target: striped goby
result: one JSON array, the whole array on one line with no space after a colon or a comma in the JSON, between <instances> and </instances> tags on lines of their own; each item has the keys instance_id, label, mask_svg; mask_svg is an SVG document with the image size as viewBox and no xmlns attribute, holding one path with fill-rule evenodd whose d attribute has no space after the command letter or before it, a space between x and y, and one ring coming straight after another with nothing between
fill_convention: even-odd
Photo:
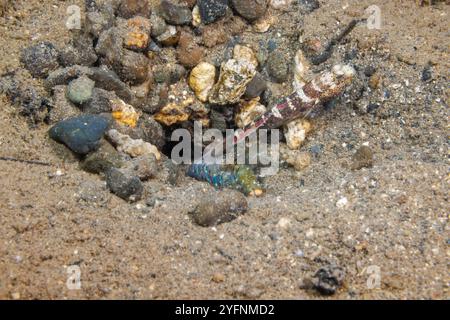
<instances>
[{"instance_id":1,"label":"striped goby","mask_svg":"<svg viewBox=\"0 0 450 320\"><path fill-rule=\"evenodd\" d=\"M236 144L244 139L259 129L263 128L270 129L274 129L280 127L285 124L300 117L305 116L320 104L340 95L352 81L356 71L350 66L346 65L335 65L331 71L326 71L320 74L290 95L284 98L268 112L256 119L242 130L237 131L232 144Z\"/></svg>"}]
</instances>

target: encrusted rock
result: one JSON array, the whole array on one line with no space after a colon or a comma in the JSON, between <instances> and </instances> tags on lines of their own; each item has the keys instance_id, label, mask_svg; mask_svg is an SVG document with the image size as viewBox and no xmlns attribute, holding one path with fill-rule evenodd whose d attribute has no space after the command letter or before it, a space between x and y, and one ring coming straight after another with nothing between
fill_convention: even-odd
<instances>
[{"instance_id":1,"label":"encrusted rock","mask_svg":"<svg viewBox=\"0 0 450 320\"><path fill-rule=\"evenodd\" d=\"M298 150L305 140L307 135L311 130L311 124L308 120L304 119L299 119L290 122L285 126L284 131L285 136L288 147L292 150Z\"/></svg>"},{"instance_id":2,"label":"encrusted rock","mask_svg":"<svg viewBox=\"0 0 450 320\"><path fill-rule=\"evenodd\" d=\"M201 18L201 22L205 24L209 24L214 22L225 15L227 11L228 7L228 0L198 0L197 2L199 11Z\"/></svg>"},{"instance_id":3,"label":"encrusted rock","mask_svg":"<svg viewBox=\"0 0 450 320\"><path fill-rule=\"evenodd\" d=\"M256 68L257 68L259 63L257 58L253 50L250 48L246 46L240 45L236 45L233 50L233 58L237 60L246 60Z\"/></svg>"},{"instance_id":4,"label":"encrusted rock","mask_svg":"<svg viewBox=\"0 0 450 320\"><path fill-rule=\"evenodd\" d=\"M95 85L95 82L85 76L83 76L70 82L68 86L67 92L67 96L70 101L76 104L80 105L86 102L91 99Z\"/></svg>"},{"instance_id":5,"label":"encrusted rock","mask_svg":"<svg viewBox=\"0 0 450 320\"><path fill-rule=\"evenodd\" d=\"M98 59L97 55L93 47L93 39L88 35L84 33L80 32L75 34L71 41L69 45L62 48L59 57L60 62L64 66L81 65L90 66L96 63Z\"/></svg>"},{"instance_id":6,"label":"encrusted rock","mask_svg":"<svg viewBox=\"0 0 450 320\"><path fill-rule=\"evenodd\" d=\"M37 44L27 48L23 50L20 59L21 62L27 70L31 73L33 77L41 78L45 78L49 73L55 70L59 67L59 53L53 44L49 42L41 42Z\"/></svg>"},{"instance_id":7,"label":"encrusted rock","mask_svg":"<svg viewBox=\"0 0 450 320\"><path fill-rule=\"evenodd\" d=\"M216 74L216 70L215 66L206 62L202 62L196 66L191 72L189 78L189 85L196 95L199 100L203 102L207 102L209 94L214 85L215 81Z\"/></svg>"},{"instance_id":8,"label":"encrusted rock","mask_svg":"<svg viewBox=\"0 0 450 320\"><path fill-rule=\"evenodd\" d=\"M123 152L133 157L137 157L150 154L154 155L157 160L161 159L161 155L158 150L157 147L151 144L140 139L137 140L133 139L129 136L122 134L116 130L114 129L108 131L107 135L109 139L116 147L119 152Z\"/></svg>"},{"instance_id":9,"label":"encrusted rock","mask_svg":"<svg viewBox=\"0 0 450 320\"><path fill-rule=\"evenodd\" d=\"M88 33L97 38L98 38L103 31L107 30L113 26L115 17L114 12L107 10L97 11L99 10L91 10L86 12L86 16L85 29Z\"/></svg>"},{"instance_id":10,"label":"encrusted rock","mask_svg":"<svg viewBox=\"0 0 450 320\"><path fill-rule=\"evenodd\" d=\"M258 117L266 113L267 109L264 105L260 104L260 99L259 97L247 102L243 102L235 118L236 125L240 128L243 128L248 125L252 122Z\"/></svg>"},{"instance_id":11,"label":"encrusted rock","mask_svg":"<svg viewBox=\"0 0 450 320\"><path fill-rule=\"evenodd\" d=\"M82 108L85 113L93 114L110 113L112 110L112 101L119 99L116 94L112 91L107 91L103 89L98 88L94 88L92 93L92 97L87 102L83 104Z\"/></svg>"},{"instance_id":12,"label":"encrusted rock","mask_svg":"<svg viewBox=\"0 0 450 320\"><path fill-rule=\"evenodd\" d=\"M120 61L120 65L116 67L116 71L121 77L121 79L128 81L133 84L138 84L146 81L148 77L149 73L149 59L145 55L129 50L125 49L123 53L122 57Z\"/></svg>"},{"instance_id":13,"label":"encrusted rock","mask_svg":"<svg viewBox=\"0 0 450 320\"><path fill-rule=\"evenodd\" d=\"M170 64L157 65L153 67L153 74L154 80L158 83L175 84L186 75L186 69L182 66L178 64L168 63Z\"/></svg>"},{"instance_id":14,"label":"encrusted rock","mask_svg":"<svg viewBox=\"0 0 450 320\"><path fill-rule=\"evenodd\" d=\"M256 67L245 59L241 60L232 59L223 64L222 63L219 79L213 88L209 100L210 103L222 105L228 104L237 103L246 90L247 85L251 82L256 73Z\"/></svg>"},{"instance_id":15,"label":"encrusted rock","mask_svg":"<svg viewBox=\"0 0 450 320\"><path fill-rule=\"evenodd\" d=\"M139 119L139 115L136 111L132 105L126 104L122 99L116 99L111 101L112 116L119 124L126 125L132 127L136 127L137 123Z\"/></svg>"},{"instance_id":16,"label":"encrusted rock","mask_svg":"<svg viewBox=\"0 0 450 320\"><path fill-rule=\"evenodd\" d=\"M132 18L127 21L127 32L124 39L124 46L129 49L134 50L143 50L147 49L150 40L151 26L151 20L138 16L133 18Z\"/></svg>"},{"instance_id":17,"label":"encrusted rock","mask_svg":"<svg viewBox=\"0 0 450 320\"><path fill-rule=\"evenodd\" d=\"M184 81L171 86L171 88L167 105L162 108L154 117L155 120L167 126L170 126L178 123L182 123L188 121L192 117L199 119L206 117L207 110L204 107L196 98L196 97Z\"/></svg>"},{"instance_id":18,"label":"encrusted rock","mask_svg":"<svg viewBox=\"0 0 450 320\"><path fill-rule=\"evenodd\" d=\"M176 25L180 25L189 24L192 20L192 13L188 6L181 1L171 0L161 0L161 13L164 19L170 24Z\"/></svg>"},{"instance_id":19,"label":"encrusted rock","mask_svg":"<svg viewBox=\"0 0 450 320\"><path fill-rule=\"evenodd\" d=\"M119 65L121 58L123 50L124 32L121 28L116 27L112 27L101 33L96 44L95 49L96 53L101 57L101 63L111 67Z\"/></svg>"},{"instance_id":20,"label":"encrusted rock","mask_svg":"<svg viewBox=\"0 0 450 320\"><path fill-rule=\"evenodd\" d=\"M144 154L146 155L139 156L128 161L126 163L122 169L129 175L138 177L140 180L144 181L154 177L158 174L159 166L156 157L152 154Z\"/></svg>"}]
</instances>

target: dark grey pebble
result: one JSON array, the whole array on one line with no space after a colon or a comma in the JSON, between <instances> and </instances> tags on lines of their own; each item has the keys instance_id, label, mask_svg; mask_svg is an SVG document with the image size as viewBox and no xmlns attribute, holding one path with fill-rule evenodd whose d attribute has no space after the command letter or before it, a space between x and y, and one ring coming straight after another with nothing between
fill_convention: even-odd
<instances>
[{"instance_id":1,"label":"dark grey pebble","mask_svg":"<svg viewBox=\"0 0 450 320\"><path fill-rule=\"evenodd\" d=\"M92 37L82 32L79 33L76 33L72 39L70 44L61 49L59 57L60 62L64 66L80 65L91 66L97 62L98 58L93 46L93 41Z\"/></svg>"},{"instance_id":2,"label":"dark grey pebble","mask_svg":"<svg viewBox=\"0 0 450 320\"><path fill-rule=\"evenodd\" d=\"M252 80L248 85L244 96L247 99L252 99L260 96L267 88L267 82L259 72L257 72L255 76Z\"/></svg>"},{"instance_id":3,"label":"dark grey pebble","mask_svg":"<svg viewBox=\"0 0 450 320\"><path fill-rule=\"evenodd\" d=\"M160 5L162 17L170 24L177 25L182 25L189 24L192 20L192 13L188 6L179 4L173 0L162 0Z\"/></svg>"},{"instance_id":4,"label":"dark grey pebble","mask_svg":"<svg viewBox=\"0 0 450 320\"><path fill-rule=\"evenodd\" d=\"M370 103L367 107L367 113L373 114L374 113L380 108L380 104L376 103Z\"/></svg>"},{"instance_id":5,"label":"dark grey pebble","mask_svg":"<svg viewBox=\"0 0 450 320\"><path fill-rule=\"evenodd\" d=\"M225 15L227 11L228 7L228 0L198 0L197 3L202 21L205 24L209 24L214 22Z\"/></svg>"},{"instance_id":6,"label":"dark grey pebble","mask_svg":"<svg viewBox=\"0 0 450 320\"><path fill-rule=\"evenodd\" d=\"M421 79L424 82L430 81L432 78L432 67L429 65L427 65L423 70L422 72Z\"/></svg>"},{"instance_id":7,"label":"dark grey pebble","mask_svg":"<svg viewBox=\"0 0 450 320\"><path fill-rule=\"evenodd\" d=\"M266 13L268 6L270 0L230 0L233 7L237 12L240 15L244 18L250 21L254 21L261 17Z\"/></svg>"},{"instance_id":8,"label":"dark grey pebble","mask_svg":"<svg viewBox=\"0 0 450 320\"><path fill-rule=\"evenodd\" d=\"M123 159L115 148L108 142L106 140L102 140L99 148L95 151L89 154L80 164L80 168L87 172L99 174L107 171L112 168L120 168L123 164Z\"/></svg>"},{"instance_id":9,"label":"dark grey pebble","mask_svg":"<svg viewBox=\"0 0 450 320\"><path fill-rule=\"evenodd\" d=\"M71 81L84 75L96 82L96 87L109 91L114 91L120 98L129 103L133 101L134 95L129 86L122 81L115 72L105 67L90 67L76 65L74 66L58 69L50 73L45 81L45 85L48 90L57 85L66 85Z\"/></svg>"},{"instance_id":10,"label":"dark grey pebble","mask_svg":"<svg viewBox=\"0 0 450 320\"><path fill-rule=\"evenodd\" d=\"M373 66L368 66L364 68L364 73L366 77L370 77L374 74L376 73L377 69Z\"/></svg>"},{"instance_id":11,"label":"dark grey pebble","mask_svg":"<svg viewBox=\"0 0 450 320\"><path fill-rule=\"evenodd\" d=\"M290 66L288 62L289 61L288 57L284 54L277 51L273 51L269 56L267 63L267 70L269 74L273 79L275 81L279 83L283 83L288 79L290 71Z\"/></svg>"},{"instance_id":12,"label":"dark grey pebble","mask_svg":"<svg viewBox=\"0 0 450 320\"><path fill-rule=\"evenodd\" d=\"M52 43L48 42L42 42L24 49L22 52L20 59L21 62L27 70L31 73L33 77L41 78L45 78L50 72L56 70L59 66L59 52Z\"/></svg>"},{"instance_id":13,"label":"dark grey pebble","mask_svg":"<svg viewBox=\"0 0 450 320\"><path fill-rule=\"evenodd\" d=\"M98 88L94 88L93 90L91 99L82 105L82 108L85 113L93 114L110 113L112 110L112 105L111 101L119 98L117 96L113 91L107 91L103 89Z\"/></svg>"},{"instance_id":14,"label":"dark grey pebble","mask_svg":"<svg viewBox=\"0 0 450 320\"><path fill-rule=\"evenodd\" d=\"M320 293L324 295L333 295L342 285L345 278L345 270L341 267L331 264L320 268L311 279L312 288L316 290Z\"/></svg>"},{"instance_id":15,"label":"dark grey pebble","mask_svg":"<svg viewBox=\"0 0 450 320\"><path fill-rule=\"evenodd\" d=\"M127 175L119 169L115 168L110 168L106 173L106 177L107 185L112 192L119 197L127 201L133 202L138 201L141 199L143 191L143 186L141 181L138 177L134 176L129 176Z\"/></svg>"}]
</instances>

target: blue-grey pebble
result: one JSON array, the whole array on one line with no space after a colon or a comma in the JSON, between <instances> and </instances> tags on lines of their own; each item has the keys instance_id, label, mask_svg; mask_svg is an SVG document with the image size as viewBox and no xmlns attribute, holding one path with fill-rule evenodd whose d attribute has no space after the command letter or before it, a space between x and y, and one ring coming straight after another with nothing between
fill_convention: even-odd
<instances>
[{"instance_id":1,"label":"blue-grey pebble","mask_svg":"<svg viewBox=\"0 0 450 320\"><path fill-rule=\"evenodd\" d=\"M107 119L101 116L95 115L81 115L81 116L70 118L59 122L49 130L49 137L58 142L63 143L74 152L80 155L85 155L97 149L99 146L100 141L108 127L109 123Z\"/></svg>"}]
</instances>

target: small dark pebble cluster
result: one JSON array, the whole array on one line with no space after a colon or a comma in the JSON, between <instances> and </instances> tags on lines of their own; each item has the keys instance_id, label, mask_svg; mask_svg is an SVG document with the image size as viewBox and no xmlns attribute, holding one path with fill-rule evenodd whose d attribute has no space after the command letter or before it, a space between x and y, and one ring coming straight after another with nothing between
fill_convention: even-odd
<instances>
[{"instance_id":1,"label":"small dark pebble cluster","mask_svg":"<svg viewBox=\"0 0 450 320\"><path fill-rule=\"evenodd\" d=\"M328 264L321 267L312 277L305 279L302 285L302 289L314 290L323 295L329 296L335 294L339 288L343 285L345 278L345 270L341 267L335 264Z\"/></svg>"}]
</instances>

